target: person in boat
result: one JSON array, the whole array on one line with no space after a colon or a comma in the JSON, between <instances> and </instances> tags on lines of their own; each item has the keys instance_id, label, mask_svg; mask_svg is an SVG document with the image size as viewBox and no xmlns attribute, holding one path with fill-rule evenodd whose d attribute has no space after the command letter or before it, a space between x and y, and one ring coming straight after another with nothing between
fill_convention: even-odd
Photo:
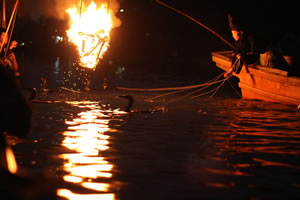
<instances>
[{"instance_id":1,"label":"person in boat","mask_svg":"<svg viewBox=\"0 0 300 200\"><path fill-rule=\"evenodd\" d=\"M294 76L299 76L299 59L300 53L299 55L300 49L300 37L294 32L289 32L285 34L284 34L282 38L277 42L269 47L265 53L263 54L265 61L264 59L263 65L268 67L275 68L286 71L288 71L288 74Z\"/></svg>"},{"instance_id":2,"label":"person in boat","mask_svg":"<svg viewBox=\"0 0 300 200\"><path fill-rule=\"evenodd\" d=\"M257 62L259 57L259 54L257 50L255 41L254 37L245 31L241 24L234 21L233 17L229 14L228 17L230 27L235 46L236 48L233 55L231 68L224 75L224 77L226 77L234 72L239 73L239 70L240 72L242 66L245 65L253 64Z\"/></svg>"},{"instance_id":3,"label":"person in boat","mask_svg":"<svg viewBox=\"0 0 300 200\"><path fill-rule=\"evenodd\" d=\"M284 58L288 65L287 67L289 76L295 76L300 77L300 33L296 33L296 32L291 31L287 33L286 33L281 41L280 46L282 50L284 57Z\"/></svg>"},{"instance_id":4,"label":"person in boat","mask_svg":"<svg viewBox=\"0 0 300 200\"><path fill-rule=\"evenodd\" d=\"M1 29L0 34L0 45L1 49L0 56L0 63L3 67L7 67L13 76L17 77L20 75L19 71L19 67L18 63L16 59L15 53L13 51L14 48L17 47L18 43L16 41L12 41L8 47L8 36L6 30L7 29Z\"/></svg>"}]
</instances>

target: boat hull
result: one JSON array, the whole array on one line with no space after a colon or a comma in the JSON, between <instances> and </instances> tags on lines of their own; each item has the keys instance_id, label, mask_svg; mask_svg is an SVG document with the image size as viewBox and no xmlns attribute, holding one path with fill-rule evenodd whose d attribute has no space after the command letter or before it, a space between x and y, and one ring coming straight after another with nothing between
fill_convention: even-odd
<instances>
[{"instance_id":1,"label":"boat hull","mask_svg":"<svg viewBox=\"0 0 300 200\"><path fill-rule=\"evenodd\" d=\"M246 67L244 65L239 74L234 73L233 75L239 78L239 86L241 89L243 99L244 98L255 99L259 99L276 102L291 104L300 105L300 77L289 77L287 71L285 71L273 68L265 67L258 65L250 65ZM216 64L216 66L226 71L230 70L231 64L231 60L232 52L228 51L223 52L212 52L212 59Z\"/></svg>"}]
</instances>

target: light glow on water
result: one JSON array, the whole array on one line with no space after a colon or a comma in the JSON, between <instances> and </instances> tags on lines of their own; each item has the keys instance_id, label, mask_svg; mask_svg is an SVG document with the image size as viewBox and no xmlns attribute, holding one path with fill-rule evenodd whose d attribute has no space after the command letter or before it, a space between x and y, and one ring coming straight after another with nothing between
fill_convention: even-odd
<instances>
[{"instance_id":1,"label":"light glow on water","mask_svg":"<svg viewBox=\"0 0 300 200\"><path fill-rule=\"evenodd\" d=\"M101 156L102 152L106 151L110 148L109 143L110 136L105 133L110 130L109 125L109 118L111 117L106 114L109 112L101 110L98 102L69 102L69 104L75 107L78 107L84 110L71 120L66 120L65 123L69 127L61 134L65 137L62 141L63 146L73 151L74 152L61 154L60 156L64 161L63 170L66 174L62 177L65 181L77 184L87 189L90 189L96 192L103 192L100 194L78 194L66 189L62 188L57 191L57 194L68 199L75 199L77 200L84 199L93 200L91 199L111 200L115 199L115 195L110 193L110 186L109 181L102 182L98 180L106 180L113 177L113 173L114 165L107 161L105 157ZM120 114L117 111L116 114Z\"/></svg>"},{"instance_id":2,"label":"light glow on water","mask_svg":"<svg viewBox=\"0 0 300 200\"><path fill-rule=\"evenodd\" d=\"M69 190L65 189L59 189L57 193L59 196L64 197L70 200L114 200L116 195L108 193L104 194L81 194L75 193Z\"/></svg>"}]
</instances>

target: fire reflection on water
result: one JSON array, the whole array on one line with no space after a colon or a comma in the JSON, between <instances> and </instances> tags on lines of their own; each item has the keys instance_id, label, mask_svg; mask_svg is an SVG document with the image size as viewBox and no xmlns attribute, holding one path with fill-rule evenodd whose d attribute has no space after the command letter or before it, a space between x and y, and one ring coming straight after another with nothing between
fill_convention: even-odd
<instances>
[{"instance_id":1,"label":"fire reflection on water","mask_svg":"<svg viewBox=\"0 0 300 200\"><path fill-rule=\"evenodd\" d=\"M110 136L105 134L108 131L114 131L109 126L109 122L113 114L119 114L122 112L116 111L103 111L97 102L66 102L74 106L86 110L78 114L78 118L75 118L71 121L64 121L68 126L68 130L63 133L64 138L62 142L62 145L75 152L72 153L66 153L61 155L65 162L63 166L63 171L66 173L63 178L66 181L80 185L85 188L94 190L96 194L78 194L66 189L58 189L58 195L68 199L89 199L89 200L93 199L110 200L115 199L115 194L110 192L110 185L107 180L113 176L112 171L114 166L101 155L102 152L109 149L109 140ZM103 182L99 182L99 180L103 180Z\"/></svg>"},{"instance_id":2,"label":"fire reflection on water","mask_svg":"<svg viewBox=\"0 0 300 200\"><path fill-rule=\"evenodd\" d=\"M264 169L266 173L270 170L279 169L285 172L293 173L291 171L300 169L296 163L299 153L300 137L299 116L296 111L290 110L290 106L280 105L274 106L266 104L260 107L255 105L247 105L248 101L245 101L246 106L242 103L235 108L232 108L232 117L224 118L229 113L228 109L221 111L219 116L211 129L210 136L212 137L214 148L211 154L207 156L207 160L201 162L203 174L208 177L205 186L216 188L235 188L242 183L238 181L249 181L247 187L252 188L261 186L263 181L269 187L275 186L266 179L262 178L260 172ZM286 188L289 183L292 188L299 182L293 182L286 177L291 176L282 174L278 175L281 182L287 181ZM228 180L224 179L219 179L220 176L226 177L230 177Z\"/></svg>"}]
</instances>

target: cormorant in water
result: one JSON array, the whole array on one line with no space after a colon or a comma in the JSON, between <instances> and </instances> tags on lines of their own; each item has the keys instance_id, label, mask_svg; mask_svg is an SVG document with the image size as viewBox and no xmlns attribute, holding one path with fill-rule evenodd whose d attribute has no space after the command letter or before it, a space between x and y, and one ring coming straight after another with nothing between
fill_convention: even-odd
<instances>
[{"instance_id":1,"label":"cormorant in water","mask_svg":"<svg viewBox=\"0 0 300 200\"><path fill-rule=\"evenodd\" d=\"M128 95L119 95L121 96L117 96L128 100L128 103L125 109L125 112L129 112L133 111L131 109L134 103L134 98L132 96ZM160 107L155 107L154 109L144 110L140 110L134 112L137 112L149 113L160 112L166 112L168 109L164 106L158 106Z\"/></svg>"},{"instance_id":2,"label":"cormorant in water","mask_svg":"<svg viewBox=\"0 0 300 200\"><path fill-rule=\"evenodd\" d=\"M134 103L134 100L132 96L128 95L119 95L121 96L117 96L128 100L128 103L125 109L125 112L131 112L131 109Z\"/></svg>"}]
</instances>

